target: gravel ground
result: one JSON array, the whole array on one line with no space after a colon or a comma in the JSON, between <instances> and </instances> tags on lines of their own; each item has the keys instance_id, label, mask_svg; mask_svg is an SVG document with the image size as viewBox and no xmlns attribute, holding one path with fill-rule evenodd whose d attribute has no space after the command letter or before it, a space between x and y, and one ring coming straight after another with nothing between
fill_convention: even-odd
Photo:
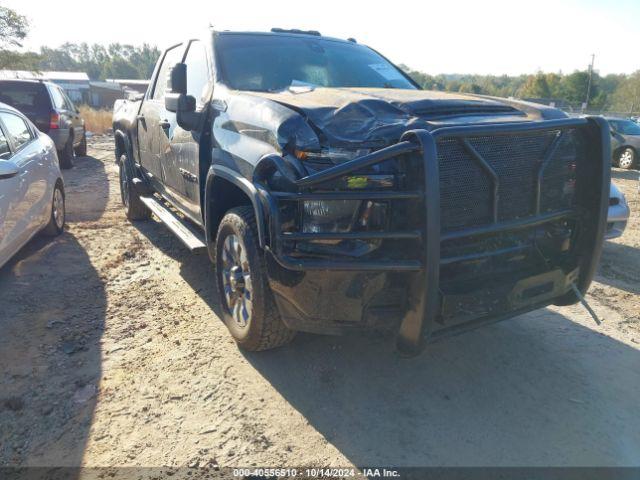
<instances>
[{"instance_id":1,"label":"gravel ground","mask_svg":"<svg viewBox=\"0 0 640 480\"><path fill-rule=\"evenodd\" d=\"M75 168L66 172L68 232L52 241L36 237L0 274L0 465L83 466L219 466L522 465L640 465L640 223L637 172L613 171L614 178L629 199L634 214L623 238L607 243L601 268L588 298L605 322L598 328L580 307L545 309L435 344L416 359L400 359L387 339L374 336L336 338L300 334L290 347L252 355L238 350L218 317L211 266L205 257L192 255L156 220L133 224L126 220L121 207L110 137L93 137L88 157L77 159Z\"/></svg>"}]
</instances>

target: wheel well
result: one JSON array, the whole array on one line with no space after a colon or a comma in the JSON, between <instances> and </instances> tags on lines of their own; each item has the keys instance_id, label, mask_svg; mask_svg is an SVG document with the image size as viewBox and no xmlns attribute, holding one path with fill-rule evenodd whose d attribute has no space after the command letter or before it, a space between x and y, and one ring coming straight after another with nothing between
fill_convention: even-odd
<instances>
[{"instance_id":1,"label":"wheel well","mask_svg":"<svg viewBox=\"0 0 640 480\"><path fill-rule=\"evenodd\" d=\"M207 224L212 240L216 236L218 227L226 212L235 207L246 205L253 206L250 197L238 186L223 178L218 177L214 178L210 186L210 194L208 197L209 204Z\"/></svg>"},{"instance_id":2,"label":"wheel well","mask_svg":"<svg viewBox=\"0 0 640 480\"><path fill-rule=\"evenodd\" d=\"M638 153L636 148L631 145L623 145L621 146L620 146L615 150L614 155L616 157L621 154L622 151L628 148L629 148L634 151L635 155L636 154Z\"/></svg>"}]
</instances>

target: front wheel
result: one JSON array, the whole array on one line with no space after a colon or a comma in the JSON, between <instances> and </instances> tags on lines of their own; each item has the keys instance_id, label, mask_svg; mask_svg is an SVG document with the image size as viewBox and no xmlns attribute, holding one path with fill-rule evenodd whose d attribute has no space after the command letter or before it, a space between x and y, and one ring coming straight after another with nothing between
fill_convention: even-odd
<instances>
[{"instance_id":1,"label":"front wheel","mask_svg":"<svg viewBox=\"0 0 640 480\"><path fill-rule=\"evenodd\" d=\"M48 236L56 236L61 234L64 230L66 217L65 200L64 190L60 181L58 181L54 188L51 211L49 221L43 231L44 234Z\"/></svg>"},{"instance_id":2,"label":"front wheel","mask_svg":"<svg viewBox=\"0 0 640 480\"><path fill-rule=\"evenodd\" d=\"M255 217L252 207L242 206L230 210L221 221L216 238L216 277L219 296L222 306L223 320L237 344L246 351L257 351L271 349L284 345L293 339L295 332L287 328L279 316L267 281L265 264L263 254L258 248Z\"/></svg>"},{"instance_id":3,"label":"front wheel","mask_svg":"<svg viewBox=\"0 0 640 480\"><path fill-rule=\"evenodd\" d=\"M618 156L617 163L620 168L626 169L630 169L634 166L635 162L635 156L636 156L635 152L632 148L628 147L620 152Z\"/></svg>"}]
</instances>

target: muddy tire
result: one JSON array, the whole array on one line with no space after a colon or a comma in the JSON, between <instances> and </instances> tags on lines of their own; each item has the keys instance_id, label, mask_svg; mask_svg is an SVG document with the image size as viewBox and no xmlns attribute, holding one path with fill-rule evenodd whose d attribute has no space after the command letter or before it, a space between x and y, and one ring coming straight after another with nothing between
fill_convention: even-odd
<instances>
[{"instance_id":1,"label":"muddy tire","mask_svg":"<svg viewBox=\"0 0 640 480\"><path fill-rule=\"evenodd\" d=\"M87 154L87 143L86 132L83 132L82 140L78 146L74 148L75 154L77 156L86 156Z\"/></svg>"},{"instance_id":2,"label":"muddy tire","mask_svg":"<svg viewBox=\"0 0 640 480\"><path fill-rule=\"evenodd\" d=\"M50 218L48 223L42 232L44 235L53 237L63 233L65 224L66 217L65 200L64 189L61 181L58 181L55 186L52 201Z\"/></svg>"},{"instance_id":3,"label":"muddy tire","mask_svg":"<svg viewBox=\"0 0 640 480\"><path fill-rule=\"evenodd\" d=\"M619 168L630 169L634 167L636 163L636 153L634 149L630 147L626 147L619 152L616 159L616 163Z\"/></svg>"},{"instance_id":4,"label":"muddy tire","mask_svg":"<svg viewBox=\"0 0 640 480\"><path fill-rule=\"evenodd\" d=\"M150 218L151 212L145 204L140 199L140 197L133 185L131 169L128 163L127 157L123 154L120 158L119 165L119 180L122 204L124 206L127 219L134 221L137 220L146 220Z\"/></svg>"},{"instance_id":5,"label":"muddy tire","mask_svg":"<svg viewBox=\"0 0 640 480\"><path fill-rule=\"evenodd\" d=\"M289 343L295 337L295 332L287 328L281 319L275 305L272 293L268 284L263 252L258 247L256 223L253 208L248 205L231 209L221 221L216 238L216 275L217 287L223 314L223 320L237 344L243 349L249 351L258 351L272 349Z\"/></svg>"},{"instance_id":6,"label":"muddy tire","mask_svg":"<svg viewBox=\"0 0 640 480\"><path fill-rule=\"evenodd\" d=\"M61 169L71 169L74 165L74 155L73 140L72 135L70 135L63 149L58 152L59 162Z\"/></svg>"}]
</instances>

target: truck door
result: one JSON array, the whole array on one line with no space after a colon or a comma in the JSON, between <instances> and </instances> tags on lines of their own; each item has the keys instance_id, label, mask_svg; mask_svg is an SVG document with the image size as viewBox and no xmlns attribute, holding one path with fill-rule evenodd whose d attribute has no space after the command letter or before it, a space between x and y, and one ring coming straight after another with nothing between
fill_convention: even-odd
<instances>
[{"instance_id":1,"label":"truck door","mask_svg":"<svg viewBox=\"0 0 640 480\"><path fill-rule=\"evenodd\" d=\"M176 124L176 114L163 109L162 117L166 122L165 127L160 133L164 136L160 143L165 146L161 156L161 162L165 176L165 183L175 197L174 201L194 220L199 223L202 219L200 212L200 177L199 146L201 139L201 132L193 131L186 131ZM211 74L211 64L207 50L202 41L192 40L189 44L184 62L187 66L187 94L193 96L196 100L196 110L201 111L208 99Z\"/></svg>"},{"instance_id":2,"label":"truck door","mask_svg":"<svg viewBox=\"0 0 640 480\"><path fill-rule=\"evenodd\" d=\"M138 118L138 137L140 162L143 168L152 176L151 180L157 185L162 185L166 182L161 162L161 154L167 146L165 141L166 137L165 130L166 124L160 125L165 119L164 97L169 73L175 64L182 61L184 46L180 44L169 48L165 53L153 83L143 101Z\"/></svg>"}]
</instances>

